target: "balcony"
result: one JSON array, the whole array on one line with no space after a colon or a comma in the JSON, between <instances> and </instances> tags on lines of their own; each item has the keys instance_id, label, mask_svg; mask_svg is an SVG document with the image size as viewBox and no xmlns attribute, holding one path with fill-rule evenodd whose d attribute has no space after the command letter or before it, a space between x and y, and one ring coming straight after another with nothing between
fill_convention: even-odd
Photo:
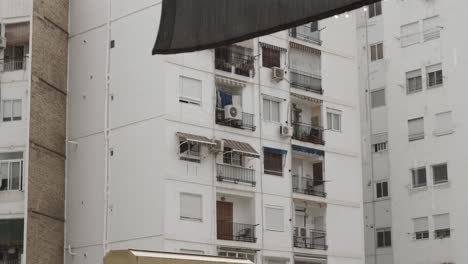
<instances>
[{"instance_id":1,"label":"balcony","mask_svg":"<svg viewBox=\"0 0 468 264\"><path fill-rule=\"evenodd\" d=\"M252 186L256 186L255 175L255 170L234 165L226 164L217 164L217 180L220 182L231 182L236 184L239 183L251 184Z\"/></svg>"},{"instance_id":2,"label":"balcony","mask_svg":"<svg viewBox=\"0 0 468 264\"><path fill-rule=\"evenodd\" d=\"M1 72L8 72L25 70L26 68L26 59L16 60L12 60L8 59L1 63L1 64L0 70L1 68Z\"/></svg>"},{"instance_id":3,"label":"balcony","mask_svg":"<svg viewBox=\"0 0 468 264\"><path fill-rule=\"evenodd\" d=\"M325 182L320 180L315 180L312 178L305 177L301 177L297 175L293 175L292 178L293 188L293 192L298 193L315 196L326 198L325 186Z\"/></svg>"},{"instance_id":4,"label":"balcony","mask_svg":"<svg viewBox=\"0 0 468 264\"><path fill-rule=\"evenodd\" d=\"M295 227L294 232L294 247L298 248L313 249L322 250L326 250L328 249L328 245L326 243L326 233L325 231L309 229L306 235L304 236L299 235L300 229L300 228Z\"/></svg>"},{"instance_id":5,"label":"balcony","mask_svg":"<svg viewBox=\"0 0 468 264\"><path fill-rule=\"evenodd\" d=\"M297 39L311 43L318 45L319 45L323 44L320 38L320 32L317 27L318 26L316 22L308 25L305 25L290 29L289 32L289 36Z\"/></svg>"},{"instance_id":6,"label":"balcony","mask_svg":"<svg viewBox=\"0 0 468 264\"><path fill-rule=\"evenodd\" d=\"M311 92L319 94L323 94L323 91L321 81L321 76L308 73L299 71L298 70L290 69L290 83L292 87L303 90L309 92Z\"/></svg>"},{"instance_id":7,"label":"balcony","mask_svg":"<svg viewBox=\"0 0 468 264\"><path fill-rule=\"evenodd\" d=\"M238 241L243 242L255 243L257 239L255 233L256 225L246 224L235 223L227 221L217 220L217 239L222 240Z\"/></svg>"},{"instance_id":8,"label":"balcony","mask_svg":"<svg viewBox=\"0 0 468 264\"><path fill-rule=\"evenodd\" d=\"M254 115L249 113L242 113L242 119L240 120L225 119L225 110L222 108L217 108L216 111L216 124L236 128L250 130L255 131L256 127L254 124Z\"/></svg>"},{"instance_id":9,"label":"balcony","mask_svg":"<svg viewBox=\"0 0 468 264\"><path fill-rule=\"evenodd\" d=\"M228 47L215 48L215 69L248 77L254 77L254 58L251 54L253 52L249 49L238 46L232 46Z\"/></svg>"},{"instance_id":10,"label":"balcony","mask_svg":"<svg viewBox=\"0 0 468 264\"><path fill-rule=\"evenodd\" d=\"M298 140L303 142L307 142L320 145L325 145L323 134L324 129L322 127L314 126L308 124L302 123L296 122L298 123L293 123L293 139Z\"/></svg>"}]
</instances>

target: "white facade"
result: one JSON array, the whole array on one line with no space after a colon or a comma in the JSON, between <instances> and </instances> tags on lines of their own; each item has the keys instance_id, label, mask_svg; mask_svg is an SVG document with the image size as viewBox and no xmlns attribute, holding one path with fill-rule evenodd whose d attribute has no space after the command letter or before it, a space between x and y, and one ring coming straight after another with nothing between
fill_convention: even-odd
<instances>
[{"instance_id":1,"label":"white facade","mask_svg":"<svg viewBox=\"0 0 468 264\"><path fill-rule=\"evenodd\" d=\"M162 2L154 1L113 1L110 7L106 1L70 1L68 136L67 162L66 219L66 263L100 263L106 250L130 248L244 257L248 256L258 263L299 263L364 264L364 252L359 108L355 16L320 21L322 45L294 38L283 32L240 43L242 55L227 62L223 52L208 51L170 56L151 56L151 50L157 31ZM294 64L297 71L309 71L308 75L299 81L310 83L321 79L323 94L290 86L289 66ZM212 140L220 140L228 148L230 140L249 144L260 157L247 157L244 144L231 154L213 154ZM241 123L224 120L224 99L218 99L226 94L245 114ZM292 104L301 109L294 126L295 138L280 135L280 125L291 126ZM285 70L285 80L272 80L272 69L263 66L277 63L277 56L265 57L267 48L273 54L280 54L279 67ZM189 136L197 136L197 142L205 140L198 153L194 148L191 156L182 156ZM311 57L310 63L292 61L292 49ZM293 176L308 178L293 191ZM239 150L244 154L242 161L234 161ZM264 149L272 162L264 165ZM319 190L315 193L310 193L312 180ZM294 239L294 227L305 229L303 237L299 228ZM329 123L331 129L320 129ZM182 138L179 133L191 134ZM298 132L302 126L305 132Z\"/></svg>"},{"instance_id":2,"label":"white facade","mask_svg":"<svg viewBox=\"0 0 468 264\"><path fill-rule=\"evenodd\" d=\"M466 170L465 154L466 150L465 130L466 114L465 91L459 88L464 86L463 76L468 65L466 50L468 39L465 34L460 34L460 26L468 9L467 1L383 1L381 12L375 12L375 5L370 6L368 12L360 11L357 21L358 45L358 56L360 60L360 79L362 110L364 211L366 264L412 263L468 263L468 254L465 248L468 239L464 236L467 219L465 193L462 186L466 186L467 180L463 175ZM381 54L377 45L381 42L383 47ZM385 240L390 234L391 243Z\"/></svg>"}]
</instances>

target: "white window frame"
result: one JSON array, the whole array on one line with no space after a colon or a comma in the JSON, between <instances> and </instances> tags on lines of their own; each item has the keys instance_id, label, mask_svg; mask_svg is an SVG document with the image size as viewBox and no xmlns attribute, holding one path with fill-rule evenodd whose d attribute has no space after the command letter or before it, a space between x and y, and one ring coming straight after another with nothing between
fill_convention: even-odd
<instances>
[{"instance_id":1,"label":"white window frame","mask_svg":"<svg viewBox=\"0 0 468 264\"><path fill-rule=\"evenodd\" d=\"M327 109L327 129L333 131L338 132L342 132L342 111L334 109L328 108ZM338 127L335 127L335 122L337 118L338 120Z\"/></svg>"},{"instance_id":2,"label":"white window frame","mask_svg":"<svg viewBox=\"0 0 468 264\"><path fill-rule=\"evenodd\" d=\"M380 143L376 143L372 145L373 151L373 153L379 153L386 152L388 149L388 142L382 142Z\"/></svg>"},{"instance_id":3,"label":"white window frame","mask_svg":"<svg viewBox=\"0 0 468 264\"><path fill-rule=\"evenodd\" d=\"M428 217L417 217L419 218L414 218L412 219L413 223L414 237L415 240L428 240L429 238L429 230L428 221ZM427 228L424 230L417 230L416 225L416 221L425 219Z\"/></svg>"},{"instance_id":4,"label":"white window frame","mask_svg":"<svg viewBox=\"0 0 468 264\"><path fill-rule=\"evenodd\" d=\"M422 71L421 69L417 69L415 70L414 70L406 72L406 77L405 75L406 81L406 90L407 94L412 94L420 92L423 90ZM411 91L410 81L415 81L418 86L415 87L418 89L412 89ZM408 76L413 76L414 74L414 77L410 77Z\"/></svg>"},{"instance_id":5,"label":"white window frame","mask_svg":"<svg viewBox=\"0 0 468 264\"><path fill-rule=\"evenodd\" d=\"M441 163L437 164L431 165L431 169L432 175L433 185L438 185L445 184L449 182L448 169L448 163ZM435 167L445 166L446 172L446 179L442 181L435 181Z\"/></svg>"},{"instance_id":6,"label":"white window frame","mask_svg":"<svg viewBox=\"0 0 468 264\"><path fill-rule=\"evenodd\" d=\"M4 191L23 191L23 187L24 181L23 176L23 165L24 167L23 159L6 159L4 160L0 160L0 164L7 164L8 168L8 177L7 182L8 180L8 185ZM12 165L15 163L19 163L19 174L20 172L19 179L19 188L17 189L12 189ZM3 186L0 187L3 188ZM2 180L1 178L0 181Z\"/></svg>"},{"instance_id":7,"label":"white window frame","mask_svg":"<svg viewBox=\"0 0 468 264\"><path fill-rule=\"evenodd\" d=\"M424 117L418 117L420 118L416 118L408 120L408 138L410 142L412 141L423 140L425 137L425 126ZM410 133L410 124L412 121L414 122L418 120L422 120L423 126L423 131L419 133L411 134Z\"/></svg>"},{"instance_id":8,"label":"white window frame","mask_svg":"<svg viewBox=\"0 0 468 264\"><path fill-rule=\"evenodd\" d=\"M22 119L22 99L3 99L1 103L2 122L10 122L21 121ZM10 111L10 116L8 117L5 116L5 110L4 108L6 103L10 103L11 104ZM20 114L19 116L15 116L14 114L15 104L18 103L19 103L20 107ZM9 120L5 120L5 118L9 118Z\"/></svg>"},{"instance_id":9,"label":"white window frame","mask_svg":"<svg viewBox=\"0 0 468 264\"><path fill-rule=\"evenodd\" d=\"M382 7L382 1L378 1L380 2L373 3L369 5L368 4L369 19L380 16L383 12ZM377 7L381 6L380 7L380 8ZM376 12L379 11L381 12Z\"/></svg>"},{"instance_id":10,"label":"white window frame","mask_svg":"<svg viewBox=\"0 0 468 264\"><path fill-rule=\"evenodd\" d=\"M384 180L375 183L375 192L376 199L386 199L390 197L390 189L389 182L388 180ZM384 191L383 187L386 182L387 188L387 193L388 194L384 195ZM379 190L379 184L381 187L381 195L379 198L378 188Z\"/></svg>"},{"instance_id":11,"label":"white window frame","mask_svg":"<svg viewBox=\"0 0 468 264\"><path fill-rule=\"evenodd\" d=\"M390 227L388 228L378 228L376 229L377 243L376 247L379 248L393 247L392 246L392 231ZM383 240L384 244L383 246L379 246L378 243L378 237L379 233L383 233L384 234L384 238ZM390 243L391 244L387 245L386 240L387 232L390 232Z\"/></svg>"},{"instance_id":12,"label":"white window frame","mask_svg":"<svg viewBox=\"0 0 468 264\"><path fill-rule=\"evenodd\" d=\"M446 214L441 214L433 215L434 227L434 239L441 239L450 238L451 234L451 230L450 225L451 225L450 220L450 214L448 213L444 213ZM440 217L444 217L442 216L446 216L448 221L447 226L445 226L437 227L437 223L436 218ZM438 231L442 233L444 235L437 234ZM445 235L444 233L445 231Z\"/></svg>"},{"instance_id":13,"label":"white window frame","mask_svg":"<svg viewBox=\"0 0 468 264\"><path fill-rule=\"evenodd\" d=\"M180 160L195 162L200 163L201 161L202 144L198 142L194 142L188 141L178 140L179 145L178 148L178 152ZM181 148L184 144L188 144L187 151L183 153L181 152ZM194 148L198 146L198 151L192 151L193 147Z\"/></svg>"},{"instance_id":14,"label":"white window frame","mask_svg":"<svg viewBox=\"0 0 468 264\"><path fill-rule=\"evenodd\" d=\"M180 75L179 78L179 102L182 103L190 104L200 106L202 105L203 91L203 84L202 80L197 79L189 77L182 75ZM200 83L200 98L193 98L186 96L183 95L183 79L191 80L192 81L196 81Z\"/></svg>"},{"instance_id":15,"label":"white window frame","mask_svg":"<svg viewBox=\"0 0 468 264\"><path fill-rule=\"evenodd\" d=\"M268 119L266 118L264 113L262 115L263 121L268 122L279 124L281 123L281 101L278 99L274 99L270 97L263 97L262 103L263 105L262 111L264 112L265 109L265 101L268 101L269 118ZM278 120L272 120L273 109L272 104L273 103L277 103L278 105Z\"/></svg>"},{"instance_id":16,"label":"white window frame","mask_svg":"<svg viewBox=\"0 0 468 264\"><path fill-rule=\"evenodd\" d=\"M452 115L453 111L445 111L447 112L436 113L435 116L435 121L436 127L434 131L434 135L438 136L442 136L446 135L451 134L454 132L453 118ZM438 117L448 114L450 118L450 122L449 127L439 127Z\"/></svg>"},{"instance_id":17,"label":"white window frame","mask_svg":"<svg viewBox=\"0 0 468 264\"><path fill-rule=\"evenodd\" d=\"M185 192L181 192L180 194L179 192L179 210L180 220L189 221L199 222L203 222L203 196L199 194L189 193ZM183 195L195 197L200 198L200 217L198 218L188 216L184 216L182 210L182 197Z\"/></svg>"},{"instance_id":18,"label":"white window frame","mask_svg":"<svg viewBox=\"0 0 468 264\"><path fill-rule=\"evenodd\" d=\"M443 73L442 64L440 63L432 65L426 67L427 89L428 88L429 89L437 88L443 86L444 82L444 77ZM434 67L438 69L436 70L430 70L431 67ZM440 74L440 79L437 78L437 75ZM432 85L431 84L431 78L434 81Z\"/></svg>"},{"instance_id":19,"label":"white window frame","mask_svg":"<svg viewBox=\"0 0 468 264\"><path fill-rule=\"evenodd\" d=\"M427 175L427 169L424 165L424 167L420 167L411 169L411 185L413 189L424 188L426 188L428 184ZM418 177L422 177L418 174L420 169L421 170L424 169L425 173L425 183L422 183L422 180Z\"/></svg>"},{"instance_id":20,"label":"white window frame","mask_svg":"<svg viewBox=\"0 0 468 264\"><path fill-rule=\"evenodd\" d=\"M380 61L378 60L383 60L385 56L384 53L384 49L383 42L380 42L376 43L369 45L370 59L371 62ZM383 56L379 57L379 46L382 49L381 54ZM373 55L375 55L375 57L373 60Z\"/></svg>"},{"instance_id":21,"label":"white window frame","mask_svg":"<svg viewBox=\"0 0 468 264\"><path fill-rule=\"evenodd\" d=\"M373 109L383 107L387 106L386 105L386 92L385 88L381 88L379 89L371 90L371 108ZM375 105L374 96L375 93L379 93L382 92L383 94L383 104L379 105Z\"/></svg>"}]
</instances>

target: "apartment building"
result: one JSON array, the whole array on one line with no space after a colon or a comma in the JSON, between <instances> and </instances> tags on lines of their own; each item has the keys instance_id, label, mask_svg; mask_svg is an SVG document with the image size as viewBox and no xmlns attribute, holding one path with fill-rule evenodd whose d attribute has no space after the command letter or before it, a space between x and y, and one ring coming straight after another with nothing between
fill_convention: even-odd
<instances>
[{"instance_id":1,"label":"apartment building","mask_svg":"<svg viewBox=\"0 0 468 264\"><path fill-rule=\"evenodd\" d=\"M364 263L364 254L360 125L355 14L351 13L230 46L200 52L166 56L151 56L152 45L156 36L162 1L102 1L73 1L70 5L69 72L69 97L68 101L65 256L65 263L99 263L108 250L132 248L247 258L256 263L288 263L317 264Z\"/></svg>"},{"instance_id":2,"label":"apartment building","mask_svg":"<svg viewBox=\"0 0 468 264\"><path fill-rule=\"evenodd\" d=\"M32 263L63 263L65 151L65 118L66 102L68 6L65 1L55 1L0 0L0 188L0 264Z\"/></svg>"},{"instance_id":3,"label":"apartment building","mask_svg":"<svg viewBox=\"0 0 468 264\"><path fill-rule=\"evenodd\" d=\"M360 60L361 114L363 141L363 172L365 247L367 264L411 263L468 263L466 230L467 214L464 187L468 182L463 175L466 170L465 154L466 150L466 108L463 76L468 66L467 51L468 38L460 32L468 6L467 1L422 1L385 1L371 5L365 10L360 10L357 21L358 45L358 56Z\"/></svg>"}]
</instances>

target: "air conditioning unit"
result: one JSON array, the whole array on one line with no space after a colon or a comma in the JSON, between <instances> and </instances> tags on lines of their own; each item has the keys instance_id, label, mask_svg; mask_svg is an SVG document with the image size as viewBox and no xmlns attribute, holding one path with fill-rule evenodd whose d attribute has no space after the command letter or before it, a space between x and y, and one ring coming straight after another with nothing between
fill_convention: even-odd
<instances>
[{"instance_id":1,"label":"air conditioning unit","mask_svg":"<svg viewBox=\"0 0 468 264\"><path fill-rule=\"evenodd\" d=\"M300 228L299 233L301 238L302 237L307 237L307 229L305 228Z\"/></svg>"},{"instance_id":2,"label":"air conditioning unit","mask_svg":"<svg viewBox=\"0 0 468 264\"><path fill-rule=\"evenodd\" d=\"M291 137L293 133L293 128L289 126L282 125L280 128L280 135L284 137Z\"/></svg>"},{"instance_id":3,"label":"air conditioning unit","mask_svg":"<svg viewBox=\"0 0 468 264\"><path fill-rule=\"evenodd\" d=\"M239 106L232 105L228 105L224 107L225 113L225 119L228 120L242 120L242 108Z\"/></svg>"},{"instance_id":4,"label":"air conditioning unit","mask_svg":"<svg viewBox=\"0 0 468 264\"><path fill-rule=\"evenodd\" d=\"M280 81L284 79L285 72L282 68L274 67L272 69L272 79L276 81Z\"/></svg>"},{"instance_id":5,"label":"air conditioning unit","mask_svg":"<svg viewBox=\"0 0 468 264\"><path fill-rule=\"evenodd\" d=\"M210 152L215 153L219 153L224 151L224 141L220 140L215 140L216 145L211 147L210 150Z\"/></svg>"}]
</instances>

